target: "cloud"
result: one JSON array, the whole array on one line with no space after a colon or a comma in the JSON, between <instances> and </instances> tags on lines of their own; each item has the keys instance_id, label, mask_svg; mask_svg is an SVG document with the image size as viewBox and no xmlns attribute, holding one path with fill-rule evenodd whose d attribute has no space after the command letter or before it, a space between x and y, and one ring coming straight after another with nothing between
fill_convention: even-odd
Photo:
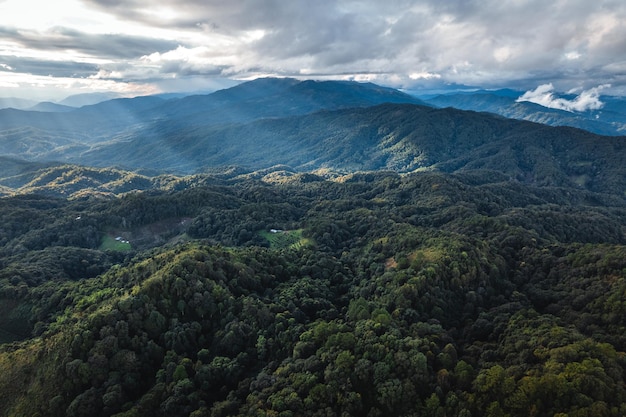
<instances>
[{"instance_id":1,"label":"cloud","mask_svg":"<svg viewBox=\"0 0 626 417\"><path fill-rule=\"evenodd\" d=\"M541 105L545 107L569 111L571 112L576 111L581 112L589 110L596 110L602 108L604 104L600 99L600 91L611 86L609 85L603 85L583 91L572 100L560 97L555 97L554 92L554 87L551 83L540 85L535 90L528 91L516 100L518 102L529 101Z\"/></svg>"},{"instance_id":2,"label":"cloud","mask_svg":"<svg viewBox=\"0 0 626 417\"><path fill-rule=\"evenodd\" d=\"M30 74L42 76L65 77L81 77L88 76L99 70L97 64L76 62L60 60L50 60L42 58L28 57L4 56L0 56L0 67L9 70L14 73Z\"/></svg>"},{"instance_id":3,"label":"cloud","mask_svg":"<svg viewBox=\"0 0 626 417\"><path fill-rule=\"evenodd\" d=\"M19 92L20 97L29 97L39 100L59 100L73 94L99 91L116 92L128 97L142 95L154 94L159 91L152 84L137 83L108 79L79 78L71 77L57 77L15 73L12 72L3 74L0 84L0 88L7 89L7 92Z\"/></svg>"},{"instance_id":4,"label":"cloud","mask_svg":"<svg viewBox=\"0 0 626 417\"><path fill-rule=\"evenodd\" d=\"M129 59L139 57L147 53L167 51L179 45L176 41L152 38L152 37L121 34L95 34L64 27L54 27L42 31L26 30L19 30L14 28L0 27L0 38L9 39L23 50L45 51L50 54L68 51L86 56L96 57L100 59Z\"/></svg>"},{"instance_id":5,"label":"cloud","mask_svg":"<svg viewBox=\"0 0 626 417\"><path fill-rule=\"evenodd\" d=\"M440 79L441 75L436 73L424 72L416 72L409 74L409 78L413 80L417 80L424 79L428 80L433 79Z\"/></svg>"},{"instance_id":6,"label":"cloud","mask_svg":"<svg viewBox=\"0 0 626 417\"><path fill-rule=\"evenodd\" d=\"M223 71L229 67L228 63L229 59L224 59L209 48L204 46L193 48L187 48L179 45L176 49L163 53L156 52L146 56L141 57L141 61L147 65L151 65L159 67L161 73L185 76L200 75L220 75Z\"/></svg>"},{"instance_id":7,"label":"cloud","mask_svg":"<svg viewBox=\"0 0 626 417\"><path fill-rule=\"evenodd\" d=\"M581 86L586 90L609 82L613 89L626 91L626 79L623 69L626 58L626 3L615 0L565 0L557 2L538 0L501 1L433 0L319 0L315 1L293 0L161 0L147 7L144 0L77 0L79 13L72 15L73 8L66 8L67 18L55 16L56 26L44 26L45 19L39 17L35 26L0 27L0 64L9 56L43 59L49 67L52 60L77 64L76 76L114 76L118 80L154 82L175 78L227 77L241 79L267 74L357 79L365 74L371 81L404 88L417 88L426 84L466 84L485 88L508 87L527 90L551 82L565 90ZM80 66L87 63L96 67L90 70ZM80 25L86 15L89 25ZM69 71L58 71L66 77Z\"/></svg>"},{"instance_id":8,"label":"cloud","mask_svg":"<svg viewBox=\"0 0 626 417\"><path fill-rule=\"evenodd\" d=\"M5 88L16 89L20 87L20 85L16 83L11 82L7 82L3 80L0 80L0 88Z\"/></svg>"},{"instance_id":9,"label":"cloud","mask_svg":"<svg viewBox=\"0 0 626 417\"><path fill-rule=\"evenodd\" d=\"M576 51L570 51L572 52L568 52L564 55L567 60L575 60L581 58L581 54Z\"/></svg>"}]
</instances>

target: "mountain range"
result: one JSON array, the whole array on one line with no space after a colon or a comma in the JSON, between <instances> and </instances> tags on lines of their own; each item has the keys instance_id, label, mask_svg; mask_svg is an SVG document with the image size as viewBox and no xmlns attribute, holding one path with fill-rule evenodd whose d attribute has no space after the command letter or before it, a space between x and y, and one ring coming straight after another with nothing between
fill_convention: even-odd
<instances>
[{"instance_id":1,"label":"mountain range","mask_svg":"<svg viewBox=\"0 0 626 417\"><path fill-rule=\"evenodd\" d=\"M304 81L300 82L292 79L261 79L211 94L166 99L160 96L139 97L131 99L114 99L70 111L56 112L40 112L11 109L0 110L0 154L32 161L58 161L78 163L91 163L98 165L125 164L127 155L121 154L112 159L105 160L96 156L101 152L106 154L110 145L119 148L120 143L149 140L154 142L153 149L175 131L237 124L264 118L273 118L300 115L322 110L334 110L344 108L369 106L388 102L421 103L418 99L398 91L369 84ZM150 160L129 167L136 168L154 165ZM125 149L129 154L133 155L134 149ZM170 165L162 169L174 169ZM83 156L88 151L89 159Z\"/></svg>"},{"instance_id":2,"label":"mountain range","mask_svg":"<svg viewBox=\"0 0 626 417\"><path fill-rule=\"evenodd\" d=\"M579 128L603 135L626 135L626 103L622 97L604 96L600 97L602 108L583 111L569 111L547 107L528 101L518 101L524 92L507 89L501 90L481 90L470 92L458 92L438 95L424 98L429 104L438 107L453 107L459 109L493 113L509 118L524 120L555 126L567 126ZM572 97L566 95L559 98L572 99Z\"/></svg>"},{"instance_id":3,"label":"mountain range","mask_svg":"<svg viewBox=\"0 0 626 417\"><path fill-rule=\"evenodd\" d=\"M626 198L625 138L510 118L498 114L435 106L398 91L371 84L260 79L208 95L119 98L71 110L43 104L43 111L0 110L0 417L339 416L626 416ZM498 93L514 100L515 92Z\"/></svg>"},{"instance_id":4,"label":"mountain range","mask_svg":"<svg viewBox=\"0 0 626 417\"><path fill-rule=\"evenodd\" d=\"M553 114L559 117L568 112L547 109L532 103L516 102L512 91L434 97L425 102L397 90L366 83L265 78L252 81L210 94L168 98L157 96L115 99L69 111L38 112L9 109L0 110L0 155L31 162L62 165L67 163L96 167L116 166L129 171L146 170L163 173L192 174L220 167L239 166L250 172L283 165L294 171L330 170L336 172L388 170L404 173L427 170L450 172L477 170L496 171L511 179L533 184L571 187L596 192L620 193L626 187L626 170L620 156L626 152L626 142L620 137L604 136L569 127L552 127L545 124L507 118L482 111L513 102L509 108L536 109L536 117ZM461 107L462 99L482 112L434 107L452 104ZM620 106L614 103L615 115ZM476 105L482 97L482 107Z\"/></svg>"}]
</instances>

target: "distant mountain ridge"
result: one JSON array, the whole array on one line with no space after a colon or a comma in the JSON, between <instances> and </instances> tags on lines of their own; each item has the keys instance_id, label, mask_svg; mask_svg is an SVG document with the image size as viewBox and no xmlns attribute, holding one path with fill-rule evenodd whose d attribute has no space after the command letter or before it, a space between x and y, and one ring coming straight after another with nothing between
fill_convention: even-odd
<instances>
[{"instance_id":1,"label":"distant mountain ridge","mask_svg":"<svg viewBox=\"0 0 626 417\"><path fill-rule=\"evenodd\" d=\"M572 112L543 106L527 101L517 101L524 93L508 89L494 91L482 90L471 92L463 92L443 94L425 99L428 103L437 107L453 107L458 109L488 112L515 119L532 121L553 126L569 126L587 130L594 133L606 135L626 135L626 103L623 99L615 97L601 97L604 104L601 109L581 112Z\"/></svg>"},{"instance_id":2,"label":"distant mountain ridge","mask_svg":"<svg viewBox=\"0 0 626 417\"><path fill-rule=\"evenodd\" d=\"M624 138L600 136L586 131L509 119L489 113L430 107L408 94L369 83L304 81L268 78L251 81L212 94L169 99L155 96L111 100L63 113L26 112L12 109L0 111L0 155L31 161L69 163L103 168L114 166L129 170L149 170L182 174L200 173L215 167L240 166L251 172L282 165L301 173L323 168L341 172L388 170L404 173L427 170L451 172L486 170L500 173L513 180L539 185L571 187L596 192L622 193L626 186L626 168L622 165L626 147ZM505 104L515 94L505 91L496 97ZM485 101L487 106L498 101L490 96ZM528 108L540 106L529 103L515 103ZM475 94L465 94L465 98L475 101Z\"/></svg>"},{"instance_id":3,"label":"distant mountain ridge","mask_svg":"<svg viewBox=\"0 0 626 417\"><path fill-rule=\"evenodd\" d=\"M105 92L103 93L89 93L77 94L69 96L57 103L58 104L78 108L87 105L92 105L97 104L101 102L110 100L120 98L120 94L111 92Z\"/></svg>"},{"instance_id":4,"label":"distant mountain ridge","mask_svg":"<svg viewBox=\"0 0 626 417\"><path fill-rule=\"evenodd\" d=\"M265 78L243 83L236 86L206 95L193 95L180 98L164 98L158 95L132 98L117 98L90 105L86 105L62 115L44 115L27 112L17 112L11 109L0 110L0 131L12 127L21 127L25 126L65 131L90 132L95 128L106 128L111 130L129 127L134 124L163 120L187 125L191 124L206 125L248 121L264 117L280 117L310 113L315 111L368 106L390 102L399 103L425 104L423 101L394 89L382 87L369 83L364 83L333 81L302 81L286 78Z\"/></svg>"},{"instance_id":5,"label":"distant mountain ridge","mask_svg":"<svg viewBox=\"0 0 626 417\"><path fill-rule=\"evenodd\" d=\"M389 102L424 103L409 95L395 90L374 85L351 82L302 82L292 79L259 79L206 95L167 99L159 96L114 99L66 112L38 112L9 109L0 110L0 154L31 160L56 160L81 163L80 154L94 146L105 146L109 142L126 141L158 132L246 122L261 118L300 115L322 110L368 106ZM115 164L114 159L105 164ZM42 147L42 138L46 145Z\"/></svg>"},{"instance_id":6,"label":"distant mountain ridge","mask_svg":"<svg viewBox=\"0 0 626 417\"><path fill-rule=\"evenodd\" d=\"M281 117L306 114L322 110L333 110L356 107L365 107L385 103L409 103L426 105L423 101L394 89L382 87L374 84L338 81L300 81L289 78L261 78L207 95L188 96L176 101L171 101L156 109L152 114L183 122L187 125L199 125L237 123L268 117Z\"/></svg>"},{"instance_id":7,"label":"distant mountain ridge","mask_svg":"<svg viewBox=\"0 0 626 417\"><path fill-rule=\"evenodd\" d=\"M12 97L7 97L5 98L0 98L0 109L10 108L19 109L27 109L37 104L37 101Z\"/></svg>"},{"instance_id":8,"label":"distant mountain ridge","mask_svg":"<svg viewBox=\"0 0 626 417\"><path fill-rule=\"evenodd\" d=\"M24 110L32 111L51 112L67 112L76 110L76 108L74 107L59 104L51 102L40 102L34 106Z\"/></svg>"}]
</instances>

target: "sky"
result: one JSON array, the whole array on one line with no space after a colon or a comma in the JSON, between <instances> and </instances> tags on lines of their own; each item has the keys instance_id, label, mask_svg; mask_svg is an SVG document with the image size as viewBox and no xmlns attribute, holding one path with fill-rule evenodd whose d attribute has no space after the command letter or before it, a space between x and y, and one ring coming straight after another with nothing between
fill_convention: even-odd
<instances>
[{"instance_id":1,"label":"sky","mask_svg":"<svg viewBox=\"0 0 626 417\"><path fill-rule=\"evenodd\" d=\"M592 106L599 94L626 95L626 2L619 0L281 0L0 0L0 97L17 97L56 101L73 94L108 91L133 96L165 92L211 91L245 80L268 76L366 81L407 90L431 90L457 88L511 88L526 91L525 98L557 106ZM570 92L577 97L559 103L555 92Z\"/></svg>"}]
</instances>

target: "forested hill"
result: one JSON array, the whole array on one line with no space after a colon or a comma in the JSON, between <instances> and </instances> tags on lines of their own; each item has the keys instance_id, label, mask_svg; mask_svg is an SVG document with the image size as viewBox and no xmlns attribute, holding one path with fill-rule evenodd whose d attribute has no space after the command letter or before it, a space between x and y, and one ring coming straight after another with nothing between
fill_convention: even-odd
<instances>
[{"instance_id":1,"label":"forested hill","mask_svg":"<svg viewBox=\"0 0 626 417\"><path fill-rule=\"evenodd\" d=\"M338 416L626 416L626 328L623 295L626 289L626 207L622 196L516 181L498 172L477 170L453 174L426 172L400 176L390 172L353 173L328 180L317 174L276 171L190 180L187 187L151 187L152 191L65 198L29 194L0 199L0 339L0 415L5 416Z\"/></svg>"},{"instance_id":2,"label":"forested hill","mask_svg":"<svg viewBox=\"0 0 626 417\"><path fill-rule=\"evenodd\" d=\"M302 173L323 168L345 173L366 170L391 170L404 173L422 170L453 172L475 169L496 170L516 180L539 185L571 186L597 192L611 192L624 189L626 175L621 156L625 154L626 140L622 137L604 137L581 130L508 119L491 114L429 107L407 94L374 85L348 82L320 82L270 78L252 81L208 95L187 97L167 100L156 96L113 100L67 112L53 113L0 110L0 155L31 162L76 164L106 168L113 165L126 170L156 170L180 175L200 173L212 168L237 165L251 171L286 165Z\"/></svg>"},{"instance_id":3,"label":"forested hill","mask_svg":"<svg viewBox=\"0 0 626 417\"><path fill-rule=\"evenodd\" d=\"M471 169L488 169L498 171L516 180L542 185L564 185L605 192L624 188L626 177L621 155L626 154L626 140L622 137L606 137L571 128L557 128L529 122L512 120L487 114L449 109L438 109L408 104L384 104L379 106L316 113L304 116L263 120L223 127L192 129L174 125L157 133L86 152L81 157L89 164L94 165L117 157L122 166L156 168L165 167L181 172L193 172L207 166L238 165L254 170L285 164L303 172L321 168L347 172L366 170L392 170L398 172L411 172L417 170L438 170L453 172Z\"/></svg>"},{"instance_id":4,"label":"forested hill","mask_svg":"<svg viewBox=\"0 0 626 417\"><path fill-rule=\"evenodd\" d=\"M600 136L574 128L559 128L482 113L427 107L403 93L369 84L264 79L205 96L166 100L162 96L115 100L60 113L0 111L0 417L293 416L619 417L626 415L626 138Z\"/></svg>"},{"instance_id":5,"label":"forested hill","mask_svg":"<svg viewBox=\"0 0 626 417\"><path fill-rule=\"evenodd\" d=\"M113 161L120 167L130 170L145 169L183 174L204 172L208 169L238 165L252 171L285 165L301 173L323 168L339 172L390 170L403 173L424 170L456 172L478 169L497 171L517 181L538 185L565 186L597 192L621 193L626 187L626 170L622 155L626 154L626 140L622 137L607 137L572 128L556 127L508 119L488 114L450 109L437 109L411 104L383 104L370 107L318 112L307 115L278 118L269 118L223 126L194 127L169 121L142 128L102 143L80 144L68 143L60 136L50 137L41 131L31 130L9 133L0 144L6 153L15 155L26 146L33 155L48 155L43 159L80 161L83 165L106 167ZM28 139L18 139L26 132L32 136ZM63 143L58 149L50 143Z\"/></svg>"}]
</instances>

